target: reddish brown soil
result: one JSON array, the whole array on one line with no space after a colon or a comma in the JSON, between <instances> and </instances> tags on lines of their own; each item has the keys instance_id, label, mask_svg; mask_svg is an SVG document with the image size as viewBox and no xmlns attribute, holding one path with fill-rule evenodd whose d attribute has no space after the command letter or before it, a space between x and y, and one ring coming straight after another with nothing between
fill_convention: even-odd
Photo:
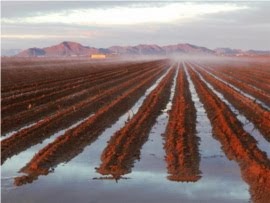
<instances>
[{"instance_id":1,"label":"reddish brown soil","mask_svg":"<svg viewBox=\"0 0 270 203\"><path fill-rule=\"evenodd\" d=\"M255 69L251 68L246 68L242 67L244 68L239 68L231 70L233 73L234 77L238 77L238 74L241 75L244 80L250 82L251 84L255 82L255 84L258 84L258 82L261 82L267 85L262 89L269 90L269 83L268 85L269 79L270 77L268 73L264 71L259 71ZM230 69L227 69L227 71L230 71ZM259 81L257 80L260 79ZM261 85L260 87L262 87Z\"/></svg>"},{"instance_id":2,"label":"reddish brown soil","mask_svg":"<svg viewBox=\"0 0 270 203\"><path fill-rule=\"evenodd\" d=\"M256 98L257 98L263 102L267 105L270 106L270 94L266 94L265 92L251 86L245 83L241 82L235 78L228 76L228 75L216 70L216 69L211 68L207 68L207 70L211 72L213 74L217 76L223 80L235 86L240 89L246 93L251 95Z\"/></svg>"},{"instance_id":3,"label":"reddish brown soil","mask_svg":"<svg viewBox=\"0 0 270 203\"><path fill-rule=\"evenodd\" d=\"M121 83L110 88L106 90L101 94L97 94L91 97L65 109L59 111L53 115L44 119L33 126L24 130L20 131L12 136L2 141L1 146L2 144L1 151L2 155L1 164L3 164L6 159L40 142L54 133L69 126L88 115L107 105L128 89L136 85L138 81L144 80L150 77L155 78L160 75L164 70L159 68L148 71L147 70L144 74L140 74L135 77L132 74L132 78L128 77Z\"/></svg>"},{"instance_id":4,"label":"reddish brown soil","mask_svg":"<svg viewBox=\"0 0 270 203\"><path fill-rule=\"evenodd\" d=\"M32 122L40 121L33 126L22 130L1 142L1 164L8 158L29 148L48 138L61 129L65 129L83 118L88 118L79 125L67 131L40 150L21 171L27 174L16 178L14 184L19 185L33 182L41 175L45 175L53 171L58 164L70 161L96 140L105 129L117 121L119 117L128 111L145 92L164 72L171 62L167 60L137 62L91 63L84 61L34 60L30 62L22 61L2 61L2 85L1 89L2 97L2 133L22 127ZM243 127L229 107L202 81L196 72L189 66L188 71L211 122L214 137L220 142L227 158L238 163L243 179L249 184L252 201L256 203L268 203L270 198L270 161L265 153L258 148L256 140L248 133L244 131ZM150 131L168 100L175 70L171 70L158 86L146 99L136 115L128 121L124 127L113 135L102 155L102 162L97 171L103 175L109 175L100 179L117 179L131 171L135 160L140 158L140 152L141 148L148 138ZM167 167L170 181L197 181L200 177L199 163L200 159L198 148L199 140L195 133L196 114L189 90L186 73L180 67L178 76L175 95L165 136L164 135ZM242 63L236 61L224 64L217 62L204 64L215 68L208 70L244 91L263 101L269 101L270 79L269 61L258 62L254 59ZM197 68L204 78L218 90L231 103L260 129L262 133L269 141L269 112L262 107L213 77L201 69Z\"/></svg>"},{"instance_id":5,"label":"reddish brown soil","mask_svg":"<svg viewBox=\"0 0 270 203\"><path fill-rule=\"evenodd\" d=\"M119 73L123 72L124 68L115 69L115 68L111 70L103 71L92 73L83 77L77 78L71 79L73 80L68 80L63 83L57 84L53 83L42 86L38 89L35 87L29 87L29 90L23 88L19 90L16 91L18 92L11 92L13 91L7 92L11 94L12 95L6 97L7 93L3 94L5 95L2 99L2 105L18 103L21 101L29 99L33 97L37 97L43 95L47 95L51 93L52 92L56 92L64 89L69 88L75 85L83 84L88 81L92 79L96 79L103 76L109 75L113 73Z\"/></svg>"},{"instance_id":6,"label":"reddish brown soil","mask_svg":"<svg viewBox=\"0 0 270 203\"><path fill-rule=\"evenodd\" d=\"M140 155L140 150L144 143L147 141L150 131L162 109L164 109L169 99L170 92L170 88L172 84L175 69L172 69L167 75L146 99L143 103L138 112L123 128L114 134L110 140L108 145L103 152L101 158L102 162L100 166L97 171L103 175L112 175L113 178L118 179L123 175L130 173L132 167L135 159L139 159Z\"/></svg>"},{"instance_id":7,"label":"reddish brown soil","mask_svg":"<svg viewBox=\"0 0 270 203\"><path fill-rule=\"evenodd\" d=\"M19 93L8 97L2 98L2 107L1 111L2 113L2 117L10 116L21 111L27 111L30 103L31 105L31 109L42 104L49 102L54 101L67 95L71 95L80 91L91 88L97 84L100 84L113 79L120 78L130 72L138 71L138 64L128 65L128 63L126 67L114 68L111 70L102 71L93 73L88 76L82 77L73 81L68 80L67 83L60 85L53 84L44 88L40 87L40 89L33 89L35 90L25 92L25 91ZM157 66L159 64L156 62L152 62L150 63L140 64L140 69L148 68L153 66ZM164 64L164 60L159 63Z\"/></svg>"},{"instance_id":8,"label":"reddish brown soil","mask_svg":"<svg viewBox=\"0 0 270 203\"><path fill-rule=\"evenodd\" d=\"M16 93L25 92L32 90L37 90L49 86L54 85L56 86L70 82L84 77L95 72L98 72L107 70L113 66L115 67L119 64L111 64L111 66L107 66L103 64L99 64L99 68L94 64L88 63L67 61L63 62L55 61L56 62L50 61L51 62L45 61L20 61L14 62L15 59L12 60L2 61L2 71L1 69L3 83L2 84L1 91L4 97L8 95L11 95Z\"/></svg>"},{"instance_id":9,"label":"reddish brown soil","mask_svg":"<svg viewBox=\"0 0 270 203\"><path fill-rule=\"evenodd\" d=\"M167 126L165 137L165 145L167 168L170 175L167 179L174 181L179 181L196 182L200 177L200 173L199 166L200 158L198 148L198 143L199 139L196 135L196 112L194 104L191 98L191 94L189 90L189 85L186 76L184 72L183 67L181 67L178 74L175 95L173 101L172 109L169 115L169 122Z\"/></svg>"},{"instance_id":10,"label":"reddish brown soil","mask_svg":"<svg viewBox=\"0 0 270 203\"><path fill-rule=\"evenodd\" d=\"M270 140L270 112L252 100L246 97L240 93L229 86L218 80L206 72L201 69L197 68L195 69L216 89L223 94L226 99L232 104L244 115L251 121L254 123L254 124L269 142Z\"/></svg>"},{"instance_id":11,"label":"reddish brown soil","mask_svg":"<svg viewBox=\"0 0 270 203\"><path fill-rule=\"evenodd\" d=\"M33 106L31 108L56 100L63 97L67 95L71 95L80 91L91 88L95 85L118 77L123 76L126 71L122 69L123 70L116 70L112 72L105 73L98 75L92 75L92 77L87 77L82 80L76 81L74 83L70 83L64 86L50 87L43 89L37 91L24 93L17 96L13 96L7 97L2 99L2 116L4 117L13 115L13 114L28 110L29 103Z\"/></svg>"},{"instance_id":12,"label":"reddish brown soil","mask_svg":"<svg viewBox=\"0 0 270 203\"><path fill-rule=\"evenodd\" d=\"M259 65L257 64L252 64L238 65L240 64L232 65L230 63L229 67L228 65L217 65L217 70L236 79L237 80L243 82L243 83L252 85L257 88L262 90L265 94L269 94L270 90L270 64L263 65L263 67L259 68L258 69Z\"/></svg>"},{"instance_id":13,"label":"reddish brown soil","mask_svg":"<svg viewBox=\"0 0 270 203\"><path fill-rule=\"evenodd\" d=\"M20 185L35 180L40 175L45 175L49 173L52 169L60 163L68 161L77 155L88 145L95 141L102 131L113 123L124 113L130 109L139 98L143 95L147 88L154 82L157 77L157 74L150 76L146 77L148 78L137 79L137 83L129 88L121 94L119 94L117 98L98 110L93 116L89 118L78 126L68 131L64 134L55 139L55 140L37 153L33 158L33 159L20 171L29 174L26 176L19 177L15 179L15 184Z\"/></svg>"},{"instance_id":14,"label":"reddish brown soil","mask_svg":"<svg viewBox=\"0 0 270 203\"><path fill-rule=\"evenodd\" d=\"M104 78L103 82L95 82L92 87L86 89L82 89L80 92L66 96L57 100L53 100L43 105L38 106L9 117L2 119L2 133L5 133L14 130L18 129L30 123L36 122L38 120L52 114L58 113L66 108L68 108L72 105L76 105L82 100L87 100L96 95L103 94L104 91L112 86L115 86L125 81L127 81L137 76L137 75L141 75L149 71L153 71L165 66L166 66L163 61L163 65L153 65L150 67L145 67L142 69L139 67L135 68L130 71L126 72L125 75L115 78L108 78L106 81ZM76 106L73 107L77 108Z\"/></svg>"},{"instance_id":15,"label":"reddish brown soil","mask_svg":"<svg viewBox=\"0 0 270 203\"><path fill-rule=\"evenodd\" d=\"M38 90L42 89L46 87L57 86L67 84L76 80L81 79L96 73L105 71L109 71L114 69L126 67L127 65L151 63L152 62L121 62L117 61L113 62L92 62L88 60L78 60L74 59L70 60L62 60L58 59L56 60L50 59L46 60L40 59L35 60L10 58L12 59L3 59L1 62L2 85L1 87L2 97L5 97L7 95L14 95L25 92L30 91Z\"/></svg>"},{"instance_id":16,"label":"reddish brown soil","mask_svg":"<svg viewBox=\"0 0 270 203\"><path fill-rule=\"evenodd\" d=\"M261 151L257 146L256 141L251 135L244 131L242 126L228 106L217 97L199 78L191 69L188 69L200 98L206 110L212 125L213 133L217 139L222 143L222 147L228 158L236 161L239 165L243 178L250 186L250 192L252 196L252 200L255 202L264 203L268 201L270 197L270 162L267 157L266 153Z\"/></svg>"}]
</instances>

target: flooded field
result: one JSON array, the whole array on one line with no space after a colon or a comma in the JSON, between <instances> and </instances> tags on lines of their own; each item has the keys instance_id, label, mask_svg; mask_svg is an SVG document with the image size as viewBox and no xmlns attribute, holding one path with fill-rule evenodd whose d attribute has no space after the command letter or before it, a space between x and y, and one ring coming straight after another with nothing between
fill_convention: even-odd
<instances>
[{"instance_id":1,"label":"flooded field","mask_svg":"<svg viewBox=\"0 0 270 203\"><path fill-rule=\"evenodd\" d=\"M170 59L155 60L110 62L80 62L74 69L74 64L53 63L49 69L47 62L41 61L37 69L32 68L35 64L21 62L11 66L8 62L2 67L1 108L1 190L2 202L8 203L21 202L25 203L38 202L85 202L89 203L108 202L129 202L133 203L148 202L203 202L240 203L245 202L268 203L270 195L270 64L256 59L245 59L201 60L179 58L174 60ZM59 72L52 68L56 64ZM66 74L59 74L62 70Z\"/></svg>"}]
</instances>

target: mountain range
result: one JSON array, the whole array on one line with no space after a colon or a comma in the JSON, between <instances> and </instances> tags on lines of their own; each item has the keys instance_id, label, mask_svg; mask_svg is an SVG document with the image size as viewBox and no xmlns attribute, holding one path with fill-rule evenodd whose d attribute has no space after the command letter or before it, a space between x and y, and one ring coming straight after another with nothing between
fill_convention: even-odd
<instances>
[{"instance_id":1,"label":"mountain range","mask_svg":"<svg viewBox=\"0 0 270 203\"><path fill-rule=\"evenodd\" d=\"M120 55L156 55L187 54L213 55L226 55L230 56L249 55L270 55L270 51L264 51L252 50L244 51L240 49L219 48L212 50L205 47L202 47L186 43L184 44L180 44L163 46L159 46L154 44L150 45L146 44L142 44L135 46L114 46L107 48L99 48L84 46L76 42L65 41L60 44L48 47L42 48L31 48L24 50L14 56L23 57L56 57L79 56L88 56L92 54Z\"/></svg>"}]
</instances>

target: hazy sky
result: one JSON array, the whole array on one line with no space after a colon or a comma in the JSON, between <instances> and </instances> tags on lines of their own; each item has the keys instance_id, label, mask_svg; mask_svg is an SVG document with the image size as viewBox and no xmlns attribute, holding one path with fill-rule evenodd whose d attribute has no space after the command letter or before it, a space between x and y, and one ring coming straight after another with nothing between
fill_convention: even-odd
<instances>
[{"instance_id":1,"label":"hazy sky","mask_svg":"<svg viewBox=\"0 0 270 203\"><path fill-rule=\"evenodd\" d=\"M72 2L68 1L62 2L44 2L19 1L21 2L1 1L1 31L2 49L7 49L16 48L23 49L31 47L44 47L53 45L65 41L76 41L88 46L101 47L108 47L114 45L124 45L153 44L164 45L180 43L189 43L197 45L205 46L209 48L224 47L247 49L253 49L270 50L270 1L191 1L193 2L177 1L145 1L141 2L137 1L127 2L120 1L116 2L88 1Z\"/></svg>"}]
</instances>

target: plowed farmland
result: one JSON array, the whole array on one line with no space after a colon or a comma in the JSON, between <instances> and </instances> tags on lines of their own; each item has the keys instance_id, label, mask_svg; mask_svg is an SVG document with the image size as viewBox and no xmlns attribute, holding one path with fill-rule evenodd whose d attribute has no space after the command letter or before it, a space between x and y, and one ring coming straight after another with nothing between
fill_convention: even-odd
<instances>
[{"instance_id":1,"label":"plowed farmland","mask_svg":"<svg viewBox=\"0 0 270 203\"><path fill-rule=\"evenodd\" d=\"M132 61L48 60L42 59L30 61L24 60L13 61L7 60L2 61L1 104L1 189L3 202L26 202L30 199L35 202L205 202L244 202L267 203L270 198L270 64L268 60L240 58L206 59L198 60L190 59L182 60L168 59Z\"/></svg>"}]
</instances>

